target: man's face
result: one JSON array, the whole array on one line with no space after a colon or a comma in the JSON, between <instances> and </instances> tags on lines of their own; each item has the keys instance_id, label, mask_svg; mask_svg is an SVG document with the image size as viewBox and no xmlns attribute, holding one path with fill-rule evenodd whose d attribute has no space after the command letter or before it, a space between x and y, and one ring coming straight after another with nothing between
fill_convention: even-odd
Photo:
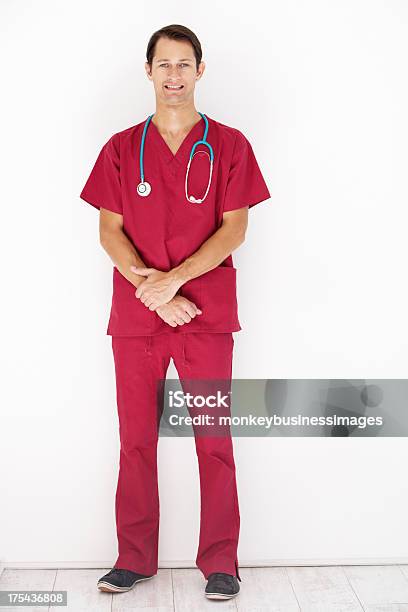
<instances>
[{"instance_id":1,"label":"man's face","mask_svg":"<svg viewBox=\"0 0 408 612\"><path fill-rule=\"evenodd\" d=\"M197 71L195 57L192 45L186 41L178 41L166 38L160 38L156 44L155 51L151 68L146 61L145 67L148 78L153 81L157 100L173 106L180 105L193 99L195 86L196 81L200 79L205 69L205 63L201 61Z\"/></svg>"}]
</instances>

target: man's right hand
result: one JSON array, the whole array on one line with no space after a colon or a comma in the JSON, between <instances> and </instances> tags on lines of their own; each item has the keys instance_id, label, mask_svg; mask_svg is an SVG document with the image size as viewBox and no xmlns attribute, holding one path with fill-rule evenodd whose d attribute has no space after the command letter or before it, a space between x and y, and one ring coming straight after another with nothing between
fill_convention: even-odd
<instances>
[{"instance_id":1,"label":"man's right hand","mask_svg":"<svg viewBox=\"0 0 408 612\"><path fill-rule=\"evenodd\" d=\"M161 305L155 311L163 321L172 327L177 327L177 325L183 325L190 322L197 315L202 314L202 311L192 302L183 296L175 295L169 302Z\"/></svg>"}]
</instances>

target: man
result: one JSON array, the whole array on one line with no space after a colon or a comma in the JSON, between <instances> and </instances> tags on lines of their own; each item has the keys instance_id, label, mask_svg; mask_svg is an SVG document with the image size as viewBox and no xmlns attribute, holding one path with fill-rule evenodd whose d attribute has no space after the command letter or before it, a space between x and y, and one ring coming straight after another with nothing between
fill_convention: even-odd
<instances>
[{"instance_id":1,"label":"man","mask_svg":"<svg viewBox=\"0 0 408 612\"><path fill-rule=\"evenodd\" d=\"M157 479L157 448L160 411L157 407L157 381L165 379L170 357L174 362L181 380L231 380L233 345L232 332L241 330L237 314L236 275L231 254L245 239L249 208L271 197L250 144L240 131L196 111L194 100L195 85L205 71L200 42L192 31L182 25L170 25L155 32L148 43L145 67L147 76L155 88L156 112L146 120L113 135L104 145L79 197L100 210L100 242L114 263L112 307L107 332L111 336L115 367L121 449L119 474L115 503L119 555L112 570L97 582L102 591L122 592L155 575L158 567L159 502ZM240 590L237 551L240 523L235 468L231 436L198 436L194 430L200 477L201 505L200 537L196 563L207 581L206 597L216 599L234 597ZM188 174L189 154L194 151Z\"/></svg>"}]
</instances>

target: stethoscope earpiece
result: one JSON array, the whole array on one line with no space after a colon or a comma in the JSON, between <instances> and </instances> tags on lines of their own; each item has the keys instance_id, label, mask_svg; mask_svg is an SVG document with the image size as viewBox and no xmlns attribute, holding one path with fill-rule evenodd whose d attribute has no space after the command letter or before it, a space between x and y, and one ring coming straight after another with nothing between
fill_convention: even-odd
<instances>
[{"instance_id":1,"label":"stethoscope earpiece","mask_svg":"<svg viewBox=\"0 0 408 612\"><path fill-rule=\"evenodd\" d=\"M211 145L206 140L208 129L208 120L204 113L199 112L205 123L205 128L202 140L195 142L191 150L190 157L187 166L185 180L185 195L188 202L200 204L205 200L211 184L212 176L214 154ZM209 150L210 165L210 173L206 191L202 199L197 199L193 196L188 196L187 189L188 176L192 159L193 158L195 149L199 144L205 145ZM144 180L144 166L143 161L145 140L148 126L153 116L151 114L146 121L143 132L140 148L139 162L140 164L140 182L137 186L137 192L140 196L145 197L149 195L152 189L150 184Z\"/></svg>"}]
</instances>

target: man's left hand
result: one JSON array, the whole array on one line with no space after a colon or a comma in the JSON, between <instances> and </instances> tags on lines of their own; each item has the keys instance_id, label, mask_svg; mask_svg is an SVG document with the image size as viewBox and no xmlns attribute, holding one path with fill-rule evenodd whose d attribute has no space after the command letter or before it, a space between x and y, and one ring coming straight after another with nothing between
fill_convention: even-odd
<instances>
[{"instance_id":1,"label":"man's left hand","mask_svg":"<svg viewBox=\"0 0 408 612\"><path fill-rule=\"evenodd\" d=\"M131 266L131 271L147 278L138 287L135 294L149 310L153 311L160 306L170 301L176 294L182 283L176 279L174 275L169 272L163 272L154 268L141 267Z\"/></svg>"}]
</instances>

